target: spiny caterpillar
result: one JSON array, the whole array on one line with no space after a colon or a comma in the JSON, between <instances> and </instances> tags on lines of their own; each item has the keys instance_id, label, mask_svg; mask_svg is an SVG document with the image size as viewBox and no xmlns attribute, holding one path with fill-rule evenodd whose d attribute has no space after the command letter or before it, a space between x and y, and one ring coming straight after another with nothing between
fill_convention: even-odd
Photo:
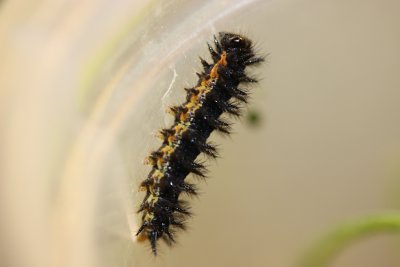
<instances>
[{"instance_id":1,"label":"spiny caterpillar","mask_svg":"<svg viewBox=\"0 0 400 267\"><path fill-rule=\"evenodd\" d=\"M240 83L253 83L258 82L244 73L247 66L262 62L264 59L255 55L252 43L248 38L233 33L219 32L218 39L214 36L214 48L208 44L208 48L213 61L212 65L200 57L204 70L199 76L199 80L195 88L185 89L187 93L186 102L179 106L171 107L169 111L174 115L175 121L171 128L160 130L160 136L163 142L159 149L153 152L145 161L153 167L147 178L141 183L140 190L147 192L138 212L142 212L142 223L136 235L150 241L153 254L157 254L156 242L161 238L169 245L175 242L174 234L176 229L185 229L185 221L190 214L186 202L180 199L181 192L190 195L196 195L196 188L194 184L185 182L185 178L191 173L201 177L205 177L205 166L195 158L201 153L215 159L218 154L214 145L206 141L214 130L224 134L229 134L231 130L231 123L219 117L224 113L238 117L241 115L241 103L247 103L248 90L238 87Z\"/></svg>"}]
</instances>

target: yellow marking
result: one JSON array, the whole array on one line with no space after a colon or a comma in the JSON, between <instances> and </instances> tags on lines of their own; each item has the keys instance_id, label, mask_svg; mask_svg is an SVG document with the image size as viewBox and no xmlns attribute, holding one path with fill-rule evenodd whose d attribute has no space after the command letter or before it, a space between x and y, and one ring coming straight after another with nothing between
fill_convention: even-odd
<instances>
[{"instance_id":1,"label":"yellow marking","mask_svg":"<svg viewBox=\"0 0 400 267\"><path fill-rule=\"evenodd\" d=\"M207 84L209 84L209 81L212 79L217 78L218 78L219 74L218 73L218 69L219 65L217 64L216 64L211 71L210 74L211 79L210 79L207 80Z\"/></svg>"},{"instance_id":2,"label":"yellow marking","mask_svg":"<svg viewBox=\"0 0 400 267\"><path fill-rule=\"evenodd\" d=\"M142 242L147 241L148 237L146 233L144 232L146 231L142 231L136 238L137 241L141 243Z\"/></svg>"},{"instance_id":3,"label":"yellow marking","mask_svg":"<svg viewBox=\"0 0 400 267\"><path fill-rule=\"evenodd\" d=\"M151 194L146 201L147 202L149 206L153 207L157 202L159 198L160 197L153 195L155 194ZM146 212L145 218L143 219L147 220L151 220L154 216L155 215L151 212Z\"/></svg>"},{"instance_id":4,"label":"yellow marking","mask_svg":"<svg viewBox=\"0 0 400 267\"><path fill-rule=\"evenodd\" d=\"M163 177L163 173L159 170L155 170L151 177L154 179L157 178L162 178Z\"/></svg>"},{"instance_id":5,"label":"yellow marking","mask_svg":"<svg viewBox=\"0 0 400 267\"><path fill-rule=\"evenodd\" d=\"M204 89L203 88L208 86L207 83L207 81L210 79L206 79L202 81L201 84L200 90Z\"/></svg>"},{"instance_id":6,"label":"yellow marking","mask_svg":"<svg viewBox=\"0 0 400 267\"><path fill-rule=\"evenodd\" d=\"M199 92L200 95L206 88L206 85L202 83L206 82L204 81L206 80L202 81L201 85L196 88Z\"/></svg>"},{"instance_id":7,"label":"yellow marking","mask_svg":"<svg viewBox=\"0 0 400 267\"><path fill-rule=\"evenodd\" d=\"M180 121L182 121L183 122L184 120L185 122L188 116L189 112L185 113L181 113L180 117Z\"/></svg>"},{"instance_id":8,"label":"yellow marking","mask_svg":"<svg viewBox=\"0 0 400 267\"><path fill-rule=\"evenodd\" d=\"M154 218L154 214L149 212L147 213L146 214L146 215L144 219L146 221L150 221Z\"/></svg>"},{"instance_id":9,"label":"yellow marking","mask_svg":"<svg viewBox=\"0 0 400 267\"><path fill-rule=\"evenodd\" d=\"M174 128L175 132L176 137L177 136L182 133L186 131L187 130L187 126L182 123L177 124Z\"/></svg>"},{"instance_id":10,"label":"yellow marking","mask_svg":"<svg viewBox=\"0 0 400 267\"><path fill-rule=\"evenodd\" d=\"M185 104L185 109L186 107L187 111L183 113L183 111L180 115L180 120L182 123L186 121L188 118L190 114L190 111L196 107L196 103L189 102Z\"/></svg>"},{"instance_id":11,"label":"yellow marking","mask_svg":"<svg viewBox=\"0 0 400 267\"><path fill-rule=\"evenodd\" d=\"M174 150L171 146L167 145L165 146L161 149L161 151L162 153L167 154L171 154Z\"/></svg>"},{"instance_id":12,"label":"yellow marking","mask_svg":"<svg viewBox=\"0 0 400 267\"><path fill-rule=\"evenodd\" d=\"M179 137L181 135L187 131L190 126L190 122L188 120L192 114L202 107L201 98L206 96L213 89L212 84L216 82L219 78L218 69L220 65L227 66L226 56L226 52L223 52L219 61L212 68L208 77L203 79L198 87L194 89L198 92L195 94L193 93L189 100L185 105L188 111L180 113L180 122L173 127L175 133L165 137L160 134L161 139L168 141L168 145L162 147L160 151L165 155L171 155L175 150L174 143ZM143 191L149 190L150 194L146 201L150 207L154 207L160 198L158 197L160 188L155 186L141 186L138 190ZM156 159L158 169L155 170L151 177L156 185L165 177L163 169L165 162L163 156ZM154 213L146 211L143 221L151 222L154 218ZM137 237L144 240L148 238L146 234L142 234ZM146 159L154 165L154 160L148 158ZM166 111L174 114L170 108Z\"/></svg>"},{"instance_id":13,"label":"yellow marking","mask_svg":"<svg viewBox=\"0 0 400 267\"><path fill-rule=\"evenodd\" d=\"M170 135L170 137L169 135L167 139L169 144L169 145L173 145L172 144L175 138L175 135Z\"/></svg>"},{"instance_id":14,"label":"yellow marking","mask_svg":"<svg viewBox=\"0 0 400 267\"><path fill-rule=\"evenodd\" d=\"M227 64L226 56L226 52L224 51L221 56L221 58L218 62L217 64L223 65L226 66Z\"/></svg>"},{"instance_id":15,"label":"yellow marking","mask_svg":"<svg viewBox=\"0 0 400 267\"><path fill-rule=\"evenodd\" d=\"M176 135L182 130L183 126L182 124L177 124L174 128L175 132L175 136Z\"/></svg>"},{"instance_id":16,"label":"yellow marking","mask_svg":"<svg viewBox=\"0 0 400 267\"><path fill-rule=\"evenodd\" d=\"M189 109L190 109L196 106L196 104L191 102L188 103L184 106Z\"/></svg>"},{"instance_id":17,"label":"yellow marking","mask_svg":"<svg viewBox=\"0 0 400 267\"><path fill-rule=\"evenodd\" d=\"M164 162L164 160L161 156L157 161L157 165L159 169L161 169Z\"/></svg>"},{"instance_id":18,"label":"yellow marking","mask_svg":"<svg viewBox=\"0 0 400 267\"><path fill-rule=\"evenodd\" d=\"M215 65L210 72L210 79L206 80L208 81L212 79L215 79L219 77L218 70L219 66L222 65L226 66L227 64L226 58L226 54L225 50L222 54L220 59Z\"/></svg>"},{"instance_id":19,"label":"yellow marking","mask_svg":"<svg viewBox=\"0 0 400 267\"><path fill-rule=\"evenodd\" d=\"M199 98L198 95L200 94L194 95L196 94L193 94L190 99L191 104L192 103L196 103Z\"/></svg>"}]
</instances>

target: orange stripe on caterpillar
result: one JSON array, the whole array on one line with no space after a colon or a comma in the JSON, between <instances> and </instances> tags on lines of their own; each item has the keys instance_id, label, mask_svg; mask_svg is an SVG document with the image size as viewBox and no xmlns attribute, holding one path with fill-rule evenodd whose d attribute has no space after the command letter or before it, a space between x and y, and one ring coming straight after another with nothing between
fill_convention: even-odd
<instances>
[{"instance_id":1,"label":"orange stripe on caterpillar","mask_svg":"<svg viewBox=\"0 0 400 267\"><path fill-rule=\"evenodd\" d=\"M197 191L194 185L187 183L184 179L191 173L201 177L205 177L206 169L202 163L198 162L196 158L201 153L213 158L217 158L218 152L215 146L207 141L211 133L215 131L225 134L230 134L231 123L225 119L219 118L223 114L230 114L236 117L240 116L241 103L247 103L247 89L238 88L239 84L257 82L245 74L245 68L250 65L254 65L263 61L263 58L255 55L251 41L247 38L237 34L220 32L217 39L214 35L214 47L207 45L214 63L210 63L200 58L204 71L198 75L199 81L196 87L185 89L187 94L186 102L178 106L170 108L167 112L172 114L175 118L174 124L168 129L164 129L159 132L159 136L164 143L146 159L147 163L154 166L146 179L140 184L140 190L147 192L140 206L139 211L142 215L142 223L136 234L140 240L148 239L155 256L157 252L157 242L161 237L168 245L175 242L175 231L179 229L185 229L185 220L190 214L188 205L180 198L182 192L188 195L195 195Z\"/></svg>"}]
</instances>

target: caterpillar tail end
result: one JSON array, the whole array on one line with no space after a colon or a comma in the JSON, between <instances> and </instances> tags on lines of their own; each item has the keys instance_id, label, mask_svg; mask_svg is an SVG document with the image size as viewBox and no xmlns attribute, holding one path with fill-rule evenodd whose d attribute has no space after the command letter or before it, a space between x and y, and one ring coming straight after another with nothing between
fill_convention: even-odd
<instances>
[{"instance_id":1,"label":"caterpillar tail end","mask_svg":"<svg viewBox=\"0 0 400 267\"><path fill-rule=\"evenodd\" d=\"M136 234L136 240L139 242L144 242L148 240L150 241L151 249L155 257L156 255L157 257L157 251L156 242L158 238L157 233L156 231L151 231L147 233L143 230L146 228L147 224L145 223L143 223L141 227L138 230Z\"/></svg>"}]
</instances>

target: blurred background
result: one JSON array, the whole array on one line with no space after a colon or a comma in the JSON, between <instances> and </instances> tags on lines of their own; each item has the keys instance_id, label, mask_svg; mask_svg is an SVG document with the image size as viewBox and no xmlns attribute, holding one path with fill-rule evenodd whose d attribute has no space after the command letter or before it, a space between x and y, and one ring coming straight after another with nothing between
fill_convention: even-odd
<instances>
[{"instance_id":1,"label":"blurred background","mask_svg":"<svg viewBox=\"0 0 400 267\"><path fill-rule=\"evenodd\" d=\"M400 185L400 2L395 0L259 0L191 1L175 0L162 1L138 0L33 1L1 0L0 8L0 266L11 267L194 266L264 266L285 267L298 266L301 259L315 242L340 225L378 214L398 214ZM138 243L134 237L140 219L135 212L143 196L137 188L150 169L142 164L145 156L161 144L154 136L158 129L170 125L173 119L164 113L166 107L184 101L184 88L196 84L195 72L201 69L198 56L209 59L206 45L218 31L232 31L244 34L256 42L256 51L267 56L267 64L249 71L262 81L251 89L252 95L246 116L236 123L232 139L212 135L212 140L220 145L221 157L217 162L209 161L210 179L200 184L201 196L190 200L195 216L190 220L188 232L180 233L176 247L160 246L160 255L154 259L148 244ZM335 256L328 266L400 267L400 234L383 232L356 240Z\"/></svg>"}]
</instances>

